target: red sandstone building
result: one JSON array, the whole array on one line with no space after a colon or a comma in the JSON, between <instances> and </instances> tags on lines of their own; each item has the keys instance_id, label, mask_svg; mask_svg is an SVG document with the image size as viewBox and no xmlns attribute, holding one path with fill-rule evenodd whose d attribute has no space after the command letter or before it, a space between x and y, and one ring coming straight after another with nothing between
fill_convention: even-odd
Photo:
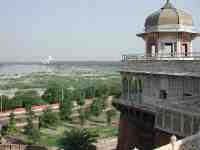
<instances>
[{"instance_id":1,"label":"red sandstone building","mask_svg":"<svg viewBox=\"0 0 200 150\"><path fill-rule=\"evenodd\" d=\"M119 133L117 150L129 150L135 147L139 148L141 150L150 150L156 147L169 143L169 139L171 135L175 135L179 138L183 138L199 132L200 123L200 55L192 50L192 40L193 40L200 35L199 33L195 31L192 16L185 12L174 7L169 0L167 0L164 6L160 9L147 17L145 24L145 32L136 35L144 39L146 47L145 54L140 56L130 55L123 55L123 66L120 71L122 79L123 89L123 93L122 98L114 103L114 105L121 113L119 128Z\"/></svg>"}]
</instances>

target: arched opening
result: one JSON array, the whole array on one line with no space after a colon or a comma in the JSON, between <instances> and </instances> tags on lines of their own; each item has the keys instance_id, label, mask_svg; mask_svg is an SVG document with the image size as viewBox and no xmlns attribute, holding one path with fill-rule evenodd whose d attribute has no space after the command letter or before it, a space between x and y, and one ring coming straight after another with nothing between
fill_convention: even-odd
<instances>
[{"instance_id":1,"label":"arched opening","mask_svg":"<svg viewBox=\"0 0 200 150\"><path fill-rule=\"evenodd\" d=\"M182 43L182 53L183 51L184 56L188 56L188 46L185 42L183 45Z\"/></svg>"},{"instance_id":2,"label":"arched opening","mask_svg":"<svg viewBox=\"0 0 200 150\"><path fill-rule=\"evenodd\" d=\"M175 55L173 45L173 43L165 43L164 54L164 56L174 56Z\"/></svg>"},{"instance_id":3,"label":"arched opening","mask_svg":"<svg viewBox=\"0 0 200 150\"><path fill-rule=\"evenodd\" d=\"M156 46L157 45L153 44L151 46L151 55L152 57L157 56Z\"/></svg>"}]
</instances>

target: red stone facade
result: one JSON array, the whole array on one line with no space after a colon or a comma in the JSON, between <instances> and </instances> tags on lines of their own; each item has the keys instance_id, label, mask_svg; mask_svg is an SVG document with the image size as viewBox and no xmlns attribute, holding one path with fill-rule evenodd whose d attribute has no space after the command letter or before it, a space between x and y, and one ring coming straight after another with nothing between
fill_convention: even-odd
<instances>
[{"instance_id":1,"label":"red stone facade","mask_svg":"<svg viewBox=\"0 0 200 150\"><path fill-rule=\"evenodd\" d=\"M118 105L117 108L121 113L119 127L119 131L118 142L116 150L131 150L135 147L136 147L141 150L151 150L162 145L168 144L170 142L170 138L172 135L161 131L154 128L154 118L155 116L151 113L145 112L141 110L142 111L133 109L135 108L130 108L123 106L120 109Z\"/></svg>"}]
</instances>

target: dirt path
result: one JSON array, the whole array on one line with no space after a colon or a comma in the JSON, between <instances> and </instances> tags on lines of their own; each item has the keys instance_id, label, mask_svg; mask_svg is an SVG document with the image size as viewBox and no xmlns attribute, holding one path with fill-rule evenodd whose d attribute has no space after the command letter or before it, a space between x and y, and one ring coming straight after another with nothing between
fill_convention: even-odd
<instances>
[{"instance_id":1,"label":"dirt path","mask_svg":"<svg viewBox=\"0 0 200 150\"><path fill-rule=\"evenodd\" d=\"M97 146L97 150L115 150L115 149L117 145L117 138L110 138L108 139L103 139L98 141Z\"/></svg>"}]
</instances>

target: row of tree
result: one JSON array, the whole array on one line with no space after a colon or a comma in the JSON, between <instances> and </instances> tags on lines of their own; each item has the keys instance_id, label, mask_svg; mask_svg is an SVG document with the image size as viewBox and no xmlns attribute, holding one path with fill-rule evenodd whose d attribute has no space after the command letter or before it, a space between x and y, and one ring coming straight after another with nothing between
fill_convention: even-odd
<instances>
[{"instance_id":1,"label":"row of tree","mask_svg":"<svg viewBox=\"0 0 200 150\"><path fill-rule=\"evenodd\" d=\"M27 105L27 124L24 128L24 133L28 138L30 143L37 143L40 139L40 128L47 128L56 127L62 119L63 120L71 120L72 111L73 107L72 103L74 99L73 91L68 90L64 92L61 102L60 100L60 109L59 113L54 112L50 109L45 110L41 116L39 118L39 128L35 128L33 121L35 117L34 113L31 109L31 105ZM78 147L83 147L83 150L95 149L94 143L96 140L97 135L95 135L91 133L84 129L74 129L66 131L65 135L62 140L63 144L62 144L66 150L71 150ZM86 120L91 116L95 116L96 117L100 115L104 111L105 111L107 107L107 101L106 101L108 97L105 94L104 96L97 98L94 99L89 109L85 109L84 106L85 103L84 98L80 97L78 104L79 104L80 108L78 112L79 112L79 116L81 125L84 125ZM3 136L4 135L12 135L18 132L16 125L15 115L12 112L10 115L10 120L7 126L6 125L2 131ZM107 121L108 125L110 125L113 117L115 114L115 110L110 109L106 111Z\"/></svg>"},{"instance_id":2,"label":"row of tree","mask_svg":"<svg viewBox=\"0 0 200 150\"><path fill-rule=\"evenodd\" d=\"M84 104L84 100L87 98L92 98L97 97L99 98L104 96L105 95L112 95L118 98L121 94L121 84L119 81L107 82L101 82L97 81L92 85L88 85L85 83L87 85L84 85L74 88L70 88L69 86L65 86L61 84L55 83L49 85L49 86L42 96L41 96L36 92L38 91L32 90L18 91L16 92L14 97L13 98L9 98L6 96L1 96L0 99L1 107L1 111L9 110L14 109L19 107L23 107L25 108L34 105L50 104L58 102L62 102L64 98L69 96L69 92L73 100L77 101L78 104Z\"/></svg>"},{"instance_id":3,"label":"row of tree","mask_svg":"<svg viewBox=\"0 0 200 150\"><path fill-rule=\"evenodd\" d=\"M98 134L95 132L91 132L86 129L82 128L82 129L73 128L71 129L66 131L61 141L60 140L62 147L66 150L75 150L73 149L82 150L96 150L95 142L96 143L97 142ZM28 144L35 144L39 142L40 140L41 135L40 130L41 127L46 128L54 127L58 125L60 120L59 115L50 109L45 110L39 120L39 128L35 128L33 121L35 117L35 116L34 112L31 109L27 110L27 124L24 128L24 134L27 136L28 140ZM19 132L16 126L16 122L14 113L11 113L9 122L7 126L3 128L2 133L2 135L14 135L18 132ZM108 110L110 120L113 112L109 111Z\"/></svg>"}]
</instances>

